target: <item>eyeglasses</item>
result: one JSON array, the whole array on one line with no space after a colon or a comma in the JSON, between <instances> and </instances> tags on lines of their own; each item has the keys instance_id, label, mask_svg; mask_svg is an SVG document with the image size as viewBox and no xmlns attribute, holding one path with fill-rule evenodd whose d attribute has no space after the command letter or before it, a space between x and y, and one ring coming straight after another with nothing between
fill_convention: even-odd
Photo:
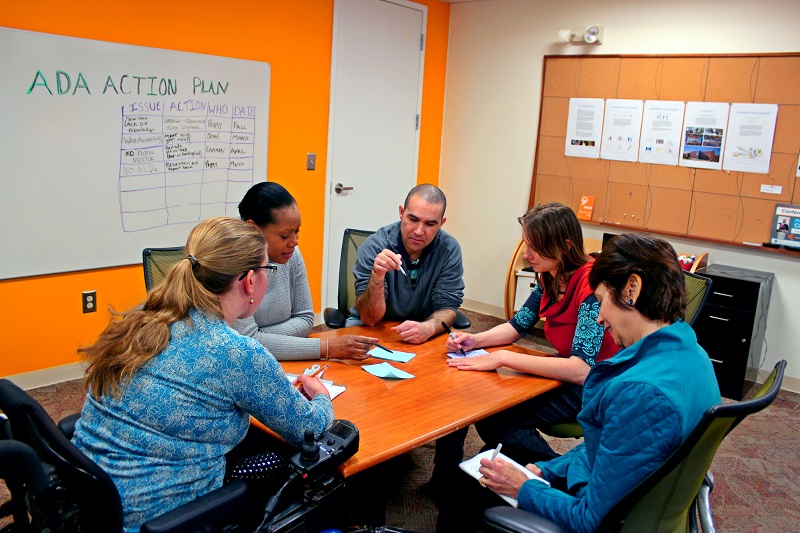
<instances>
[{"instance_id":1,"label":"eyeglasses","mask_svg":"<svg viewBox=\"0 0 800 533\"><path fill-rule=\"evenodd\" d=\"M270 262L266 265L262 265L257 267L252 268L246 271L239 277L239 281L243 280L246 276L248 272L253 271L260 269L265 269L268 277L272 277L277 270L279 266L275 263Z\"/></svg>"}]
</instances>

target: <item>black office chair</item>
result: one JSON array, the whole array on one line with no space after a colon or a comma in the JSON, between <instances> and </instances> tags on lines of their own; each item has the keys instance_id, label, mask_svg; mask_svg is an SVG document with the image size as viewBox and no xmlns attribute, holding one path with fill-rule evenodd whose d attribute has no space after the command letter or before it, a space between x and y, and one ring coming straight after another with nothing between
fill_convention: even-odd
<instances>
[{"instance_id":1,"label":"black office chair","mask_svg":"<svg viewBox=\"0 0 800 533\"><path fill-rule=\"evenodd\" d=\"M673 532L698 531L696 515L698 510L703 531L713 531L713 521L708 500L712 479L708 470L722 441L744 418L765 408L773 402L779 391L787 361L781 359L752 399L713 406L706 412L690 435L666 461L622 498L603 519L597 531L604 532L628 531ZM520 509L504 506L489 508L484 515L485 522L491 531L527 533L562 533L564 529L544 518Z\"/></svg>"},{"instance_id":2,"label":"black office chair","mask_svg":"<svg viewBox=\"0 0 800 533\"><path fill-rule=\"evenodd\" d=\"M347 228L344 232L340 257L338 284L337 308L327 307L323 312L324 323L330 328L336 329L344 327L347 319L350 315L350 309L354 306L356 297L355 293L353 268L356 262L357 250L374 231L353 229ZM462 312L457 310L453 328L464 330L471 327L471 320Z\"/></svg>"},{"instance_id":3,"label":"black office chair","mask_svg":"<svg viewBox=\"0 0 800 533\"><path fill-rule=\"evenodd\" d=\"M9 425L11 430L6 433L11 439L1 440L0 464L4 465L0 472L8 487L12 498L2 516L14 516L14 531L43 531L47 529L54 532L110 533L122 531L123 517L120 496L111 478L96 464L75 447L44 410L42 406L16 385L6 379L0 379L0 408L8 418L4 425ZM244 481L237 480L148 522L141 527L144 533L165 533L179 531L195 531L207 526L211 532L241 522L258 524L262 510L252 505L253 500ZM255 514L243 512L249 506Z\"/></svg>"},{"instance_id":4,"label":"black office chair","mask_svg":"<svg viewBox=\"0 0 800 533\"><path fill-rule=\"evenodd\" d=\"M146 291L148 291L163 280L168 270L176 263L184 258L184 246L179 247L159 248L145 248L143 251L143 266Z\"/></svg>"},{"instance_id":5,"label":"black office chair","mask_svg":"<svg viewBox=\"0 0 800 533\"><path fill-rule=\"evenodd\" d=\"M339 266L337 308L329 307L323 311L324 322L330 328L336 329L344 327L346 320L350 314L350 310L355 302L354 276L352 271L356 261L357 251L361 245L375 231L352 229L348 228L344 230Z\"/></svg>"},{"instance_id":6,"label":"black office chair","mask_svg":"<svg viewBox=\"0 0 800 533\"><path fill-rule=\"evenodd\" d=\"M684 320L691 327L699 315L711 291L712 280L708 277L686 271L684 271L684 275L686 299L686 307Z\"/></svg>"}]
</instances>

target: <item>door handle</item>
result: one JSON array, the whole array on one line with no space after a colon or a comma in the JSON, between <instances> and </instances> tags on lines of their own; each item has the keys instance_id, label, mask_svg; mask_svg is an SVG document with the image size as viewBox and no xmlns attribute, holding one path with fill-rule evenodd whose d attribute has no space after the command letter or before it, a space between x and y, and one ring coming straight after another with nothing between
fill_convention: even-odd
<instances>
[{"instance_id":1,"label":"door handle","mask_svg":"<svg viewBox=\"0 0 800 533\"><path fill-rule=\"evenodd\" d=\"M353 187L346 187L341 183L336 183L334 189L337 194L341 194L342 192L347 191L353 190Z\"/></svg>"}]
</instances>

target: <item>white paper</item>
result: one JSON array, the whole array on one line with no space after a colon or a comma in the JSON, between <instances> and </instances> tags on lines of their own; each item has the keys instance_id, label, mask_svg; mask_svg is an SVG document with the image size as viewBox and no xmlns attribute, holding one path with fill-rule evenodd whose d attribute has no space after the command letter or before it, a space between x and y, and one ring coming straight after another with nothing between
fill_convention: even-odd
<instances>
[{"instance_id":1,"label":"white paper","mask_svg":"<svg viewBox=\"0 0 800 533\"><path fill-rule=\"evenodd\" d=\"M459 352L448 352L447 355L450 358L459 358L479 356L488 354L487 350L481 349L474 350L468 351L463 354Z\"/></svg>"},{"instance_id":2,"label":"white paper","mask_svg":"<svg viewBox=\"0 0 800 533\"><path fill-rule=\"evenodd\" d=\"M644 103L641 137L639 149L639 162L668 165L678 165L679 161L682 128L685 109L685 102L673 101L650 101Z\"/></svg>"},{"instance_id":3,"label":"white paper","mask_svg":"<svg viewBox=\"0 0 800 533\"><path fill-rule=\"evenodd\" d=\"M638 158L639 139L642 121L643 107L643 100L617 99L608 99L605 104L605 109L600 157L604 159L635 162Z\"/></svg>"},{"instance_id":4,"label":"white paper","mask_svg":"<svg viewBox=\"0 0 800 533\"><path fill-rule=\"evenodd\" d=\"M730 109L730 117L728 127L728 136L723 161L723 170L768 174L778 110L778 104L754 104L732 103Z\"/></svg>"},{"instance_id":5,"label":"white paper","mask_svg":"<svg viewBox=\"0 0 800 533\"><path fill-rule=\"evenodd\" d=\"M690 102L686 104L686 108L681 146L681 155L680 166L708 169L721 169L727 128L728 115L730 106L728 103L710 102Z\"/></svg>"},{"instance_id":6,"label":"white paper","mask_svg":"<svg viewBox=\"0 0 800 533\"><path fill-rule=\"evenodd\" d=\"M602 123L604 100L595 98L571 98L569 104L569 110L567 128L567 134L565 146L565 155L574 157L599 158L602 130Z\"/></svg>"},{"instance_id":7,"label":"white paper","mask_svg":"<svg viewBox=\"0 0 800 533\"><path fill-rule=\"evenodd\" d=\"M490 459L495 450L487 450L478 454L470 459L463 462L459 465L462 470L471 476L476 479L480 479L482 476L479 470L480 466L480 459L485 458ZM529 479L537 480L550 486L549 482L529 470L515 461L501 453L496 456L511 464L521 471L525 473ZM517 500L509 496L497 494L514 507L518 507Z\"/></svg>"},{"instance_id":8,"label":"white paper","mask_svg":"<svg viewBox=\"0 0 800 533\"><path fill-rule=\"evenodd\" d=\"M331 381L322 379L322 382L326 387L332 400L341 394L346 390L345 386L335 384ZM298 375L292 374L287 373L286 376L290 381L294 381Z\"/></svg>"}]
</instances>

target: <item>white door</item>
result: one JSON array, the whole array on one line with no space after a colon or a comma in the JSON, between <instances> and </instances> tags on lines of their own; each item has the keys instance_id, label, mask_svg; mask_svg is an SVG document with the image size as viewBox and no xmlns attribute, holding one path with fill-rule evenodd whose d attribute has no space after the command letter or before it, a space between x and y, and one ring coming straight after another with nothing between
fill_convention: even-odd
<instances>
[{"instance_id":1,"label":"white door","mask_svg":"<svg viewBox=\"0 0 800 533\"><path fill-rule=\"evenodd\" d=\"M347 228L374 230L398 219L397 206L403 203L406 194L416 183L418 156L418 118L421 102L423 63L423 40L427 7L400 0L335 0L333 45L326 210L326 230L324 249L323 308L337 306L338 273L343 231ZM336 193L336 183L350 189Z\"/></svg>"}]
</instances>

